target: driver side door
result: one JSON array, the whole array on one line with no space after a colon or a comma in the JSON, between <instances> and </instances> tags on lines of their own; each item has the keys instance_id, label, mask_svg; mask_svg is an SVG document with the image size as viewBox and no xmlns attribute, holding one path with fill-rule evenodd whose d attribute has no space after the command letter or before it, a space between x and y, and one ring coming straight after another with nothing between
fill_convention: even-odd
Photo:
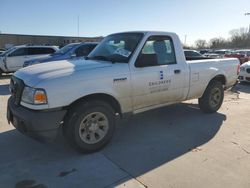
<instances>
[{"instance_id":1,"label":"driver side door","mask_svg":"<svg viewBox=\"0 0 250 188\"><path fill-rule=\"evenodd\" d=\"M175 55L175 51L173 42L171 38L167 36L150 36L141 51L135 63L135 65L131 72L132 85L132 89L133 103L134 111L149 107L183 100L185 98L183 90L185 81L185 72L183 66L177 62Z\"/></svg>"}]
</instances>

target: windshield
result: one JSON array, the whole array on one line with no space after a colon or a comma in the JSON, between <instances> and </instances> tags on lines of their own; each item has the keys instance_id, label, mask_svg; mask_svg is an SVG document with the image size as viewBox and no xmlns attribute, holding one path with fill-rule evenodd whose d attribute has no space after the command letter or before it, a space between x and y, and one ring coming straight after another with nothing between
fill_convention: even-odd
<instances>
[{"instance_id":1,"label":"windshield","mask_svg":"<svg viewBox=\"0 0 250 188\"><path fill-rule=\"evenodd\" d=\"M121 34L116 34L110 35L103 39L101 43L91 52L87 58L90 59L101 60L106 61L119 62L128 63L129 59L133 53L141 39L142 39L143 34L141 33L119 33Z\"/></svg>"},{"instance_id":2,"label":"windshield","mask_svg":"<svg viewBox=\"0 0 250 188\"><path fill-rule=\"evenodd\" d=\"M80 44L69 44L63 47L59 50L54 53L54 55L57 54L64 54L68 52L76 46Z\"/></svg>"},{"instance_id":3,"label":"windshield","mask_svg":"<svg viewBox=\"0 0 250 188\"><path fill-rule=\"evenodd\" d=\"M5 51L1 54L0 55L0 56L4 56L8 54L15 49L17 48L13 47Z\"/></svg>"}]
</instances>

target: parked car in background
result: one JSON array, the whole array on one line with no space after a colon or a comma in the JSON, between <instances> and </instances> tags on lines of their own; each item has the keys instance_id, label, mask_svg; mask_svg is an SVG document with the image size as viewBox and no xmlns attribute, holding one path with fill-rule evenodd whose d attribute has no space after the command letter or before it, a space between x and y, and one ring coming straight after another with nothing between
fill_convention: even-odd
<instances>
[{"instance_id":1,"label":"parked car in background","mask_svg":"<svg viewBox=\"0 0 250 188\"><path fill-rule=\"evenodd\" d=\"M245 54L249 59L250 57L250 49L244 49L240 50L235 50L238 51L240 53Z\"/></svg>"},{"instance_id":2,"label":"parked car in background","mask_svg":"<svg viewBox=\"0 0 250 188\"><path fill-rule=\"evenodd\" d=\"M0 55L6 51L4 49L0 49Z\"/></svg>"},{"instance_id":3,"label":"parked car in background","mask_svg":"<svg viewBox=\"0 0 250 188\"><path fill-rule=\"evenodd\" d=\"M52 54L58 50L58 47L54 46L32 46L22 45L20 46L16 46L11 48L0 55L0 75L3 73L7 73L14 72L23 67L24 62L27 60L28 60L39 57L45 57L49 55L50 54Z\"/></svg>"},{"instance_id":4,"label":"parked car in background","mask_svg":"<svg viewBox=\"0 0 250 188\"><path fill-rule=\"evenodd\" d=\"M225 57L230 58L238 58L241 64L242 64L250 60L250 49L246 50L236 50L230 53L226 54L225 53Z\"/></svg>"},{"instance_id":5,"label":"parked car in background","mask_svg":"<svg viewBox=\"0 0 250 188\"><path fill-rule=\"evenodd\" d=\"M240 70L239 77L238 77L240 82L250 82L250 61L248 62L247 62L243 64L240 66Z\"/></svg>"},{"instance_id":6,"label":"parked car in background","mask_svg":"<svg viewBox=\"0 0 250 188\"><path fill-rule=\"evenodd\" d=\"M209 58L221 58L221 55L214 53L211 51L208 52L202 55Z\"/></svg>"},{"instance_id":7,"label":"parked car in background","mask_svg":"<svg viewBox=\"0 0 250 188\"><path fill-rule=\"evenodd\" d=\"M88 55L97 45L99 43L95 42L83 42L81 43L72 43L65 46L53 54L50 55L46 57L41 58L37 58L26 61L25 61L23 66L25 67L36 64L48 62L52 61L56 61L69 59L79 57L84 57Z\"/></svg>"},{"instance_id":8,"label":"parked car in background","mask_svg":"<svg viewBox=\"0 0 250 188\"><path fill-rule=\"evenodd\" d=\"M208 49L200 49L198 52L203 55L210 52L212 50Z\"/></svg>"},{"instance_id":9,"label":"parked car in background","mask_svg":"<svg viewBox=\"0 0 250 188\"><path fill-rule=\"evenodd\" d=\"M192 50L184 49L184 53L186 60L192 60L207 59L212 59L208 57L206 57L204 56L197 51L196 50Z\"/></svg>"},{"instance_id":10,"label":"parked car in background","mask_svg":"<svg viewBox=\"0 0 250 188\"><path fill-rule=\"evenodd\" d=\"M225 55L226 54L230 53L232 51L228 49L221 49L219 50L214 50L213 52L214 54L218 54L219 56L219 57L223 58Z\"/></svg>"},{"instance_id":11,"label":"parked car in background","mask_svg":"<svg viewBox=\"0 0 250 188\"><path fill-rule=\"evenodd\" d=\"M0 55L6 51L5 49L1 48L0 49Z\"/></svg>"}]
</instances>

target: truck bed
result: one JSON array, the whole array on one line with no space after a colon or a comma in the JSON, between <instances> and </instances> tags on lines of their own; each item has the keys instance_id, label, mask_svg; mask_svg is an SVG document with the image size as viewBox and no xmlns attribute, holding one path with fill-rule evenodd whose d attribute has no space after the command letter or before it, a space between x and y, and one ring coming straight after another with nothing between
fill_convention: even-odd
<instances>
[{"instance_id":1,"label":"truck bed","mask_svg":"<svg viewBox=\"0 0 250 188\"><path fill-rule=\"evenodd\" d=\"M193 60L187 61L190 71L190 87L188 97L188 99L194 98L198 98L202 96L202 91L204 91L207 86L207 80L211 80L215 75L225 75L226 80L225 81L225 88L232 86L237 78L237 74L233 72L235 72L239 63L238 59L234 58L228 58L224 59L213 59Z\"/></svg>"},{"instance_id":2,"label":"truck bed","mask_svg":"<svg viewBox=\"0 0 250 188\"><path fill-rule=\"evenodd\" d=\"M185 57L187 61L200 60L204 60L207 59L205 60L210 59L214 59L216 58L206 57Z\"/></svg>"}]
</instances>

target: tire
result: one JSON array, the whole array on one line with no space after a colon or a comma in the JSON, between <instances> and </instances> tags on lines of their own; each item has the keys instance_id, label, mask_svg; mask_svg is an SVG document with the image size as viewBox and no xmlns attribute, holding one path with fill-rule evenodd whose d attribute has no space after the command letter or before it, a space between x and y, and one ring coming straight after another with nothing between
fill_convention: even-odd
<instances>
[{"instance_id":1,"label":"tire","mask_svg":"<svg viewBox=\"0 0 250 188\"><path fill-rule=\"evenodd\" d=\"M223 102L224 96L224 91L222 83L218 81L211 81L207 87L204 93L201 98L198 99L200 110L206 113L213 113L217 111L218 111L221 106Z\"/></svg>"},{"instance_id":2,"label":"tire","mask_svg":"<svg viewBox=\"0 0 250 188\"><path fill-rule=\"evenodd\" d=\"M99 150L105 146L111 139L113 135L115 128L115 114L113 109L110 105L105 102L101 101L91 101L89 102L82 102L73 107L69 112L64 121L63 129L64 135L69 142L81 152L86 153L91 153Z\"/></svg>"}]
</instances>

